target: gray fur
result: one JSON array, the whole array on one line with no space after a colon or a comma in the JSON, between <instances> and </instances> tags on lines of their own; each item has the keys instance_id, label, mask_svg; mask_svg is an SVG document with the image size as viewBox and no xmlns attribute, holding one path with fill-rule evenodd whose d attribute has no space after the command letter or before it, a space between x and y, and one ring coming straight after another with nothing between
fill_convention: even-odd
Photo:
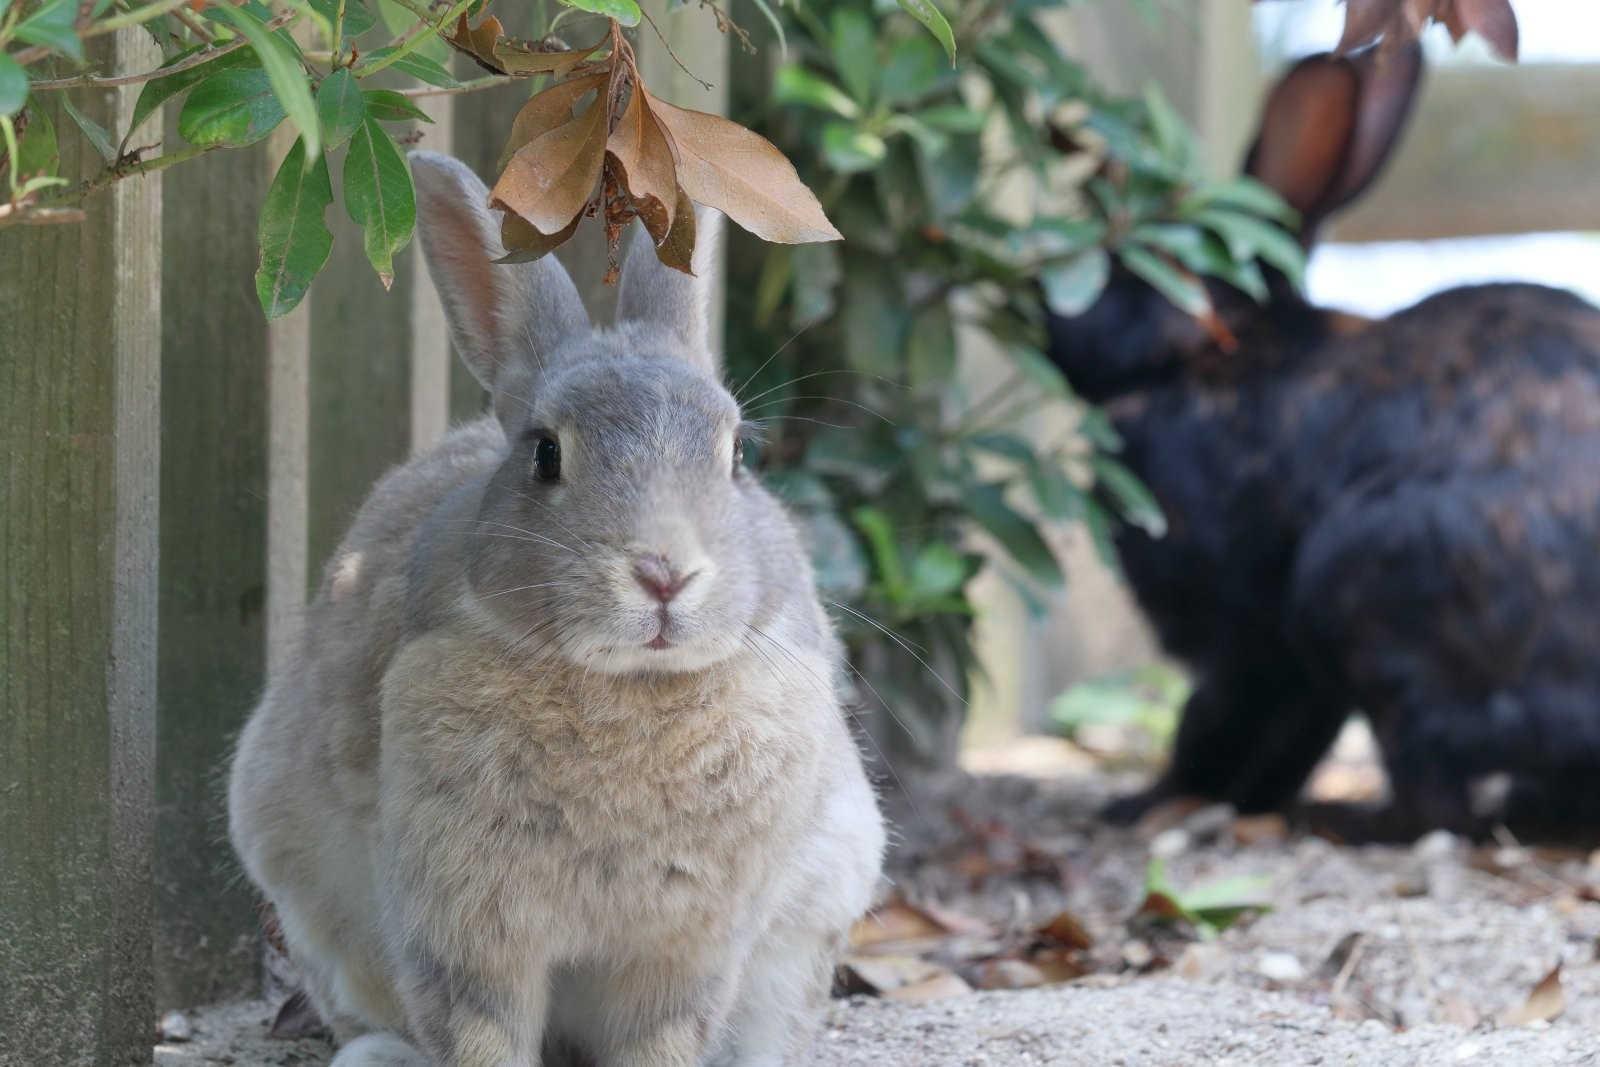
<instances>
[{"instance_id":1,"label":"gray fur","mask_svg":"<svg viewBox=\"0 0 1600 1067\"><path fill-rule=\"evenodd\" d=\"M338 1064L536 1065L543 1049L576 1048L610 1067L764 1067L803 1062L839 942L870 900L882 856L882 824L836 696L843 656L817 600L805 551L781 506L731 460L739 408L710 371L703 311L707 269L695 280L658 268L635 247L625 271L622 308L636 317L596 332L565 303L572 284L552 258L480 292L483 263L462 259L472 241L485 258L499 251L486 214L450 210L449 196L486 204L485 189L453 160L414 155L426 251L464 358L493 385L498 417L471 423L379 482L326 570L297 664L274 678L242 737L229 792L232 838L251 876L273 902L316 1007L350 1043ZM654 600L633 573L647 555L688 578L668 604ZM561 480L540 481L533 463L540 435L560 439Z\"/></svg>"}]
</instances>

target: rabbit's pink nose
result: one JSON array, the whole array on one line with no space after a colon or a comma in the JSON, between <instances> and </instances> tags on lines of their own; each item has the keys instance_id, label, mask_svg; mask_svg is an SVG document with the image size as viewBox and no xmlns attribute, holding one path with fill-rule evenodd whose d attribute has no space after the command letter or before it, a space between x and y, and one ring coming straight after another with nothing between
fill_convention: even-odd
<instances>
[{"instance_id":1,"label":"rabbit's pink nose","mask_svg":"<svg viewBox=\"0 0 1600 1067\"><path fill-rule=\"evenodd\" d=\"M639 584L654 598L663 604L670 603L697 573L679 574L666 557L660 554L647 554L636 558L633 568L634 575Z\"/></svg>"}]
</instances>

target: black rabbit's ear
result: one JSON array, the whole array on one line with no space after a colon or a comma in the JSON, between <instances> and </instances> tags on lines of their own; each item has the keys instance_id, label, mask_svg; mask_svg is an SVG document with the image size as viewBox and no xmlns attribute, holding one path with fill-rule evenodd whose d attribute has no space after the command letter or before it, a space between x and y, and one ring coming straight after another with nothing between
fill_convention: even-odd
<instances>
[{"instance_id":1,"label":"black rabbit's ear","mask_svg":"<svg viewBox=\"0 0 1600 1067\"><path fill-rule=\"evenodd\" d=\"M1355 133L1362 80L1351 62L1324 54L1302 59L1279 81L1267 98L1256 140L1246 161L1245 172L1272 188L1309 222L1337 185Z\"/></svg>"},{"instance_id":2,"label":"black rabbit's ear","mask_svg":"<svg viewBox=\"0 0 1600 1067\"><path fill-rule=\"evenodd\" d=\"M1378 45L1352 58L1314 55L1299 62L1282 78L1267 99L1257 139L1247 159L1245 172L1273 188L1303 216L1302 238L1308 243L1321 221L1364 191L1386 162L1410 113L1422 67L1420 45L1409 43Z\"/></svg>"},{"instance_id":3,"label":"black rabbit's ear","mask_svg":"<svg viewBox=\"0 0 1600 1067\"><path fill-rule=\"evenodd\" d=\"M1393 152L1412 112L1423 69L1421 44L1414 40L1401 44L1383 44L1370 48L1352 60L1361 81L1360 100L1354 134L1339 180L1322 209L1323 215L1335 211L1354 200L1372 183Z\"/></svg>"}]
</instances>

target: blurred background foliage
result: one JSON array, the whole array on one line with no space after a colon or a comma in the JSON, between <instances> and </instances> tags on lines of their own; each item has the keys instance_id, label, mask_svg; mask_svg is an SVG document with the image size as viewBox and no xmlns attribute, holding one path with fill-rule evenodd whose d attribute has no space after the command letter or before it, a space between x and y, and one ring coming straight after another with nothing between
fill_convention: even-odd
<instances>
[{"instance_id":1,"label":"blurred background foliage","mask_svg":"<svg viewBox=\"0 0 1600 1067\"><path fill-rule=\"evenodd\" d=\"M1036 610L1067 580L1051 544L1052 526L1085 525L1108 562L1113 525L1126 521L1159 535L1164 519L1140 483L1116 457L1121 445L1104 415L1076 399L1044 353L1045 308L1070 316L1091 306L1117 262L1203 321L1212 321L1205 276L1264 297L1260 261L1298 278L1304 266L1291 212L1268 190L1249 180L1208 181L1188 127L1154 85L1133 99L1112 97L1051 37L1043 20L1062 0L975 0L946 7L958 46L953 67L931 36L888 4L864 0L811 0L779 11L785 41L769 38L735 83L733 117L772 139L793 160L845 237L841 244L770 247L735 232L729 249L728 370L750 417L766 427L757 464L810 530L820 585L848 642L877 743L893 759L950 761L978 666L969 583L988 568L1005 577ZM976 344L999 354L1001 373L971 373L957 356ZM1029 432L1050 406L1071 411L1066 434Z\"/></svg>"}]
</instances>

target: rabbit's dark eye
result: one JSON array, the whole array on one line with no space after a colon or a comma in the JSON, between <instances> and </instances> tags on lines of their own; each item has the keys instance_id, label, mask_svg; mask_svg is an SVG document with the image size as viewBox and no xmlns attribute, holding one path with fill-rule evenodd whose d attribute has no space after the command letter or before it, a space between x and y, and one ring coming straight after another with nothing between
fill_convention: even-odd
<instances>
[{"instance_id":1,"label":"rabbit's dark eye","mask_svg":"<svg viewBox=\"0 0 1600 1067\"><path fill-rule=\"evenodd\" d=\"M560 479L561 465L561 452L559 442L554 438L547 436L541 436L536 444L534 458L534 472L539 481L554 482Z\"/></svg>"},{"instance_id":2,"label":"rabbit's dark eye","mask_svg":"<svg viewBox=\"0 0 1600 1067\"><path fill-rule=\"evenodd\" d=\"M744 440L740 437L736 436L733 441L732 452L732 474L737 477L744 465Z\"/></svg>"}]
</instances>

